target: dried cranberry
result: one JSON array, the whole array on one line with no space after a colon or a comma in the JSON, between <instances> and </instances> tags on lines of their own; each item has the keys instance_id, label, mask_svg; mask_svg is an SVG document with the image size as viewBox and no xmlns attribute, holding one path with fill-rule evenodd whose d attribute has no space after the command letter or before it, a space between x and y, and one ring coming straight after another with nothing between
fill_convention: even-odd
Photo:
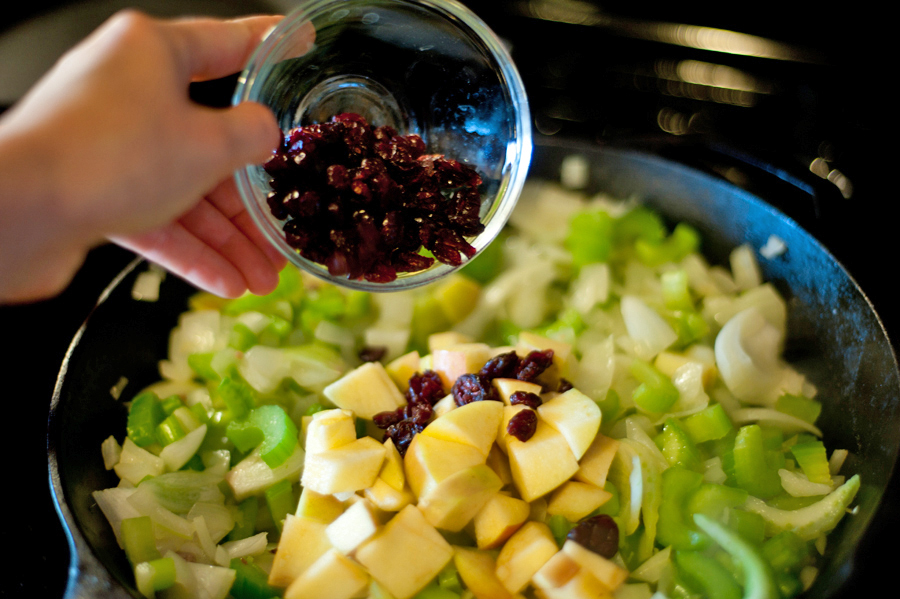
<instances>
[{"instance_id":1,"label":"dried cranberry","mask_svg":"<svg viewBox=\"0 0 900 599\"><path fill-rule=\"evenodd\" d=\"M482 178L468 165L440 155L426 155L424 141L417 135L402 136L388 126L373 128L358 114L345 113L334 116L331 121L293 129L285 135L282 145L264 166L272 191L266 200L274 217L286 222L283 228L287 242L305 258L326 266L332 275L383 283L396 279L398 273L419 271L433 266L435 259L456 266L474 255L475 249L466 239L485 230L480 220ZM420 255L421 247L428 249L435 257Z\"/></svg>"},{"instance_id":2,"label":"dried cranberry","mask_svg":"<svg viewBox=\"0 0 900 599\"><path fill-rule=\"evenodd\" d=\"M581 521L573 527L567 535L567 538L608 559L612 558L618 550L619 540L619 530L613 518L607 515L597 515Z\"/></svg>"},{"instance_id":3,"label":"dried cranberry","mask_svg":"<svg viewBox=\"0 0 900 599\"><path fill-rule=\"evenodd\" d=\"M488 400L501 401L497 392L489 380L478 374L464 374L456 380L451 390L457 406L462 406L471 402Z\"/></svg>"},{"instance_id":4,"label":"dried cranberry","mask_svg":"<svg viewBox=\"0 0 900 599\"><path fill-rule=\"evenodd\" d=\"M500 354L490 359L482 368L478 374L488 379L503 378L515 378L516 372L519 363L519 359L515 351Z\"/></svg>"},{"instance_id":5,"label":"dried cranberry","mask_svg":"<svg viewBox=\"0 0 900 599\"><path fill-rule=\"evenodd\" d=\"M391 439L401 456L405 456L407 450L414 436L423 430L424 426L420 425L409 419L405 419L388 427L384 435Z\"/></svg>"},{"instance_id":6,"label":"dried cranberry","mask_svg":"<svg viewBox=\"0 0 900 599\"><path fill-rule=\"evenodd\" d=\"M541 351L532 351L524 358L520 362L517 368L515 378L522 381L532 382L552 364L554 354L552 349Z\"/></svg>"},{"instance_id":7,"label":"dried cranberry","mask_svg":"<svg viewBox=\"0 0 900 599\"><path fill-rule=\"evenodd\" d=\"M387 353L387 348L384 346L364 346L359 350L358 355L359 359L363 362L379 362Z\"/></svg>"},{"instance_id":8,"label":"dried cranberry","mask_svg":"<svg viewBox=\"0 0 900 599\"><path fill-rule=\"evenodd\" d=\"M406 407L404 406L396 410L379 412L373 416L373 423L382 430L387 429L405 419L406 415Z\"/></svg>"},{"instance_id":9,"label":"dried cranberry","mask_svg":"<svg viewBox=\"0 0 900 599\"><path fill-rule=\"evenodd\" d=\"M537 415L532 409L525 409L516 413L509 421L507 425L507 432L516 438L520 441L525 442L529 440L535 433L537 425Z\"/></svg>"},{"instance_id":10,"label":"dried cranberry","mask_svg":"<svg viewBox=\"0 0 900 599\"><path fill-rule=\"evenodd\" d=\"M535 393L524 391L515 391L510 397L510 405L518 405L520 404L525 405L533 409L537 409L542 403L542 399Z\"/></svg>"},{"instance_id":11,"label":"dried cranberry","mask_svg":"<svg viewBox=\"0 0 900 599\"><path fill-rule=\"evenodd\" d=\"M423 373L417 373L409 379L409 386L406 395L408 403L415 403L422 402L432 406L445 396L442 380L437 372L428 370Z\"/></svg>"},{"instance_id":12,"label":"dried cranberry","mask_svg":"<svg viewBox=\"0 0 900 599\"><path fill-rule=\"evenodd\" d=\"M565 378L560 378L557 390L558 393L564 393L574 388L573 384Z\"/></svg>"}]
</instances>

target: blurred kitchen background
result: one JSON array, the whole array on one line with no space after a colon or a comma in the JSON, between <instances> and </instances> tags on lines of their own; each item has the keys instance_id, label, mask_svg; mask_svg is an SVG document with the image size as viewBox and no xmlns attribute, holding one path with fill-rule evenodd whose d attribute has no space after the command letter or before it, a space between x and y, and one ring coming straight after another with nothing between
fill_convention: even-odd
<instances>
[{"instance_id":1,"label":"blurred kitchen background","mask_svg":"<svg viewBox=\"0 0 900 599\"><path fill-rule=\"evenodd\" d=\"M643 149L701 168L758 194L783 209L825 243L863 286L891 332L895 330L898 316L894 301L895 223L891 206L897 192L888 186L897 154L891 82L894 56L887 50L893 24L869 2L830 4L811 2L643 3L590 0L472 0L464 3L482 17L508 44L528 90L537 141L546 136ZM0 307L4 344L15 356L2 358L6 402L14 411L6 417L3 536L17 557L0 580L0 596L59 597L64 587L69 554L47 490L46 418L56 374L67 346L103 288L132 256L112 246L95 249L72 285L58 298L28 306ZM295 5L292 0L146 0L141 2L34 0L8 3L0 16L0 111L9 108L67 50L118 9L132 6L158 16L197 14L232 16L260 12L281 13ZM229 82L197 91L198 99L214 104L229 101ZM891 542L898 531L896 516L878 542ZM875 571L886 561L875 544L870 570Z\"/></svg>"}]
</instances>

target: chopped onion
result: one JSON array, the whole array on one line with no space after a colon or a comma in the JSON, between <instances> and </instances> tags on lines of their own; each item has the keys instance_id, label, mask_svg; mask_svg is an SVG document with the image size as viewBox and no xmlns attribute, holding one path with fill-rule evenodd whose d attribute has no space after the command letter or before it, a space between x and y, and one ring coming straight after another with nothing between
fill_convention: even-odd
<instances>
[{"instance_id":1,"label":"chopped onion","mask_svg":"<svg viewBox=\"0 0 900 599\"><path fill-rule=\"evenodd\" d=\"M769 408L740 408L729 415L735 423L740 425L757 422L777 427L787 431L791 431L802 430L820 437L822 436L822 431L814 425L806 421L791 415Z\"/></svg>"},{"instance_id":2,"label":"chopped onion","mask_svg":"<svg viewBox=\"0 0 900 599\"><path fill-rule=\"evenodd\" d=\"M793 497L808 497L824 495L834 490L831 485L811 482L803 473L795 472L783 468L778 470L784 490Z\"/></svg>"},{"instance_id":3,"label":"chopped onion","mask_svg":"<svg viewBox=\"0 0 900 599\"><path fill-rule=\"evenodd\" d=\"M634 296L624 296L621 300L621 313L629 335L635 342L635 350L638 356L645 360L651 360L660 352L667 348L679 338L669 324L656 312L640 299Z\"/></svg>"}]
</instances>

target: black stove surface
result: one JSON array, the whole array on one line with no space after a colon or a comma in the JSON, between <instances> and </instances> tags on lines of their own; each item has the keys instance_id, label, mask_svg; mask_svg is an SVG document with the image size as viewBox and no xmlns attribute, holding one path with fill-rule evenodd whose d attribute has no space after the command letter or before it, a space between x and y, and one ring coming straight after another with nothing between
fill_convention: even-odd
<instances>
[{"instance_id":1,"label":"black stove surface","mask_svg":"<svg viewBox=\"0 0 900 599\"><path fill-rule=\"evenodd\" d=\"M548 136L644 149L696 166L753 191L786 211L825 244L867 292L890 332L896 331L899 318L890 294L893 222L888 218L887 166L891 148L881 139L891 116L888 103L884 30L873 10L789 12L784 4L756 3L702 11L671 2L668 7L572 0L466 1L508 44L528 90L537 138ZM94 250L70 287L59 297L33 305L0 307L0 322L7 333L3 381L13 381L6 402L14 412L6 418L9 473L3 500L8 523L3 532L17 558L0 583L0 596L57 597L64 593L69 551L51 501L47 482L46 431L48 407L58 369L69 343L104 287L132 258L128 252L109 246ZM853 595L879 590L889 577L887 544L900 532L897 516L884 519L867 543L868 556ZM35 4L30 13L66 4L59 0ZM12 25L0 22L0 36ZM895 488L886 501L898 498Z\"/></svg>"}]
</instances>

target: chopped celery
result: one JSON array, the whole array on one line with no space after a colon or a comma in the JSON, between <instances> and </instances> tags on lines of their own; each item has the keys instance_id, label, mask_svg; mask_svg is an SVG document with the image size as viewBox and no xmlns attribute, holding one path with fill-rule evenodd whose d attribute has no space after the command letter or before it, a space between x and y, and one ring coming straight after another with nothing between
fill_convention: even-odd
<instances>
[{"instance_id":1,"label":"chopped celery","mask_svg":"<svg viewBox=\"0 0 900 599\"><path fill-rule=\"evenodd\" d=\"M688 285L688 278L685 270L681 269L663 273L660 277L662 289L662 294L665 305L669 310L686 311L693 311L695 307Z\"/></svg>"},{"instance_id":2,"label":"chopped celery","mask_svg":"<svg viewBox=\"0 0 900 599\"><path fill-rule=\"evenodd\" d=\"M460 594L441 587L436 582L432 582L414 595L413 599L460 599Z\"/></svg>"},{"instance_id":3,"label":"chopped celery","mask_svg":"<svg viewBox=\"0 0 900 599\"><path fill-rule=\"evenodd\" d=\"M284 519L287 515L295 510L297 502L293 492L292 485L289 480L282 480L265 490L265 495L266 501L270 514L278 532L281 533Z\"/></svg>"},{"instance_id":4,"label":"chopped celery","mask_svg":"<svg viewBox=\"0 0 900 599\"><path fill-rule=\"evenodd\" d=\"M282 464L293 452L298 442L298 432L296 426L281 406L271 404L258 407L250 411L246 420L235 420L230 422L226 430L228 437L240 451L246 452L259 445L260 456L270 468L274 468Z\"/></svg>"},{"instance_id":5,"label":"chopped celery","mask_svg":"<svg viewBox=\"0 0 900 599\"><path fill-rule=\"evenodd\" d=\"M819 441L813 441L794 444L791 448L791 452L802 470L809 480L814 483L831 484L831 476L824 444Z\"/></svg>"},{"instance_id":6,"label":"chopped celery","mask_svg":"<svg viewBox=\"0 0 900 599\"><path fill-rule=\"evenodd\" d=\"M615 484L607 480L604 486L604 490L611 494L611 497L602 505L595 510L590 515L592 516L604 514L611 516L618 515L620 508L619 492Z\"/></svg>"},{"instance_id":7,"label":"chopped celery","mask_svg":"<svg viewBox=\"0 0 900 599\"><path fill-rule=\"evenodd\" d=\"M680 574L688 585L696 589L709 599L741 599L742 592L740 587L729 571L716 560L701 553L693 551L674 551L674 560Z\"/></svg>"},{"instance_id":8,"label":"chopped celery","mask_svg":"<svg viewBox=\"0 0 900 599\"><path fill-rule=\"evenodd\" d=\"M120 525L120 533L126 554L131 564L135 565L139 563L159 559L161 555L155 544L152 521L148 515L123 519Z\"/></svg>"},{"instance_id":9,"label":"chopped celery","mask_svg":"<svg viewBox=\"0 0 900 599\"><path fill-rule=\"evenodd\" d=\"M679 466L689 469L699 471L702 466L699 451L683 426L677 419L667 418L662 433L656 438L656 442L670 466Z\"/></svg>"},{"instance_id":10,"label":"chopped celery","mask_svg":"<svg viewBox=\"0 0 900 599\"><path fill-rule=\"evenodd\" d=\"M560 514L554 514L549 517L547 523L558 546L560 547L564 544L567 536L574 524Z\"/></svg>"},{"instance_id":11,"label":"chopped celery","mask_svg":"<svg viewBox=\"0 0 900 599\"><path fill-rule=\"evenodd\" d=\"M160 404L158 396L152 392L146 392L137 396L132 402L129 410L126 427L128 436L138 447L146 447L157 442L156 429L166 416Z\"/></svg>"},{"instance_id":12,"label":"chopped celery","mask_svg":"<svg viewBox=\"0 0 900 599\"><path fill-rule=\"evenodd\" d=\"M784 531L762 543L762 554L772 566L776 572L783 572L798 573L801 567L806 564L810 556L809 548L807 542L791 531Z\"/></svg>"},{"instance_id":13,"label":"chopped celery","mask_svg":"<svg viewBox=\"0 0 900 599\"><path fill-rule=\"evenodd\" d=\"M157 442L164 446L168 445L184 437L187 432L183 426L181 421L175 415L169 415L157 426L156 433L156 438Z\"/></svg>"},{"instance_id":14,"label":"chopped celery","mask_svg":"<svg viewBox=\"0 0 900 599\"><path fill-rule=\"evenodd\" d=\"M614 232L616 245L628 245L639 239L651 242L660 242L666 237L666 228L659 215L646 207L637 206L615 220L615 228Z\"/></svg>"},{"instance_id":15,"label":"chopped celery","mask_svg":"<svg viewBox=\"0 0 900 599\"><path fill-rule=\"evenodd\" d=\"M283 590L268 585L268 574L256 564L240 559L232 559L229 565L236 573L235 580L230 591L230 596L234 599L273 599L282 596Z\"/></svg>"},{"instance_id":16,"label":"chopped celery","mask_svg":"<svg viewBox=\"0 0 900 599\"><path fill-rule=\"evenodd\" d=\"M255 527L258 510L258 499L255 495L240 502L237 506L237 511L235 519L235 525L228 534L228 540L233 541L248 538L256 532Z\"/></svg>"},{"instance_id":17,"label":"chopped celery","mask_svg":"<svg viewBox=\"0 0 900 599\"><path fill-rule=\"evenodd\" d=\"M709 333L710 328L707 322L700 313L693 311L676 311L673 316L669 321L678 336L677 346L683 348L703 339Z\"/></svg>"},{"instance_id":18,"label":"chopped celery","mask_svg":"<svg viewBox=\"0 0 900 599\"><path fill-rule=\"evenodd\" d=\"M212 367L212 362L215 352L197 352L189 355L187 359L188 366L192 369L197 376L205 380L212 381L216 381L220 379L219 375Z\"/></svg>"},{"instance_id":19,"label":"chopped celery","mask_svg":"<svg viewBox=\"0 0 900 599\"><path fill-rule=\"evenodd\" d=\"M179 395L170 395L165 398L160 400L160 405L163 411L167 416L172 414L175 410L184 406L184 405Z\"/></svg>"},{"instance_id":20,"label":"chopped celery","mask_svg":"<svg viewBox=\"0 0 900 599\"><path fill-rule=\"evenodd\" d=\"M437 580L438 586L449 591L459 594L464 590L456 567L453 561L450 561L441 571L438 575Z\"/></svg>"},{"instance_id":21,"label":"chopped celery","mask_svg":"<svg viewBox=\"0 0 900 599\"><path fill-rule=\"evenodd\" d=\"M734 530L744 538L750 542L758 545L762 544L765 539L765 523L762 517L758 514L746 511L742 509L732 509L728 511L727 522L730 528Z\"/></svg>"},{"instance_id":22,"label":"chopped celery","mask_svg":"<svg viewBox=\"0 0 900 599\"><path fill-rule=\"evenodd\" d=\"M732 422L720 404L714 404L696 413L686 417L682 422L685 429L695 443L700 443L725 437L733 428Z\"/></svg>"},{"instance_id":23,"label":"chopped celery","mask_svg":"<svg viewBox=\"0 0 900 599\"><path fill-rule=\"evenodd\" d=\"M767 463L763 440L763 433L759 425L748 425L740 428L735 439L734 452L734 461L735 477L739 486L756 497L765 498L773 497L782 491L781 482L776 470Z\"/></svg>"},{"instance_id":24,"label":"chopped celery","mask_svg":"<svg viewBox=\"0 0 900 599\"><path fill-rule=\"evenodd\" d=\"M689 513L700 513L720 521L724 519L724 515L727 509L739 507L745 503L748 497L747 491L728 486L710 483L704 483L688 498L686 508Z\"/></svg>"},{"instance_id":25,"label":"chopped celery","mask_svg":"<svg viewBox=\"0 0 900 599\"><path fill-rule=\"evenodd\" d=\"M235 323L229 336L228 346L241 351L245 351L254 345L258 342L258 337L249 327L242 323Z\"/></svg>"},{"instance_id":26,"label":"chopped celery","mask_svg":"<svg viewBox=\"0 0 900 599\"><path fill-rule=\"evenodd\" d=\"M568 233L565 240L565 245L571 254L573 263L576 268L592 263L608 261L612 250L614 220L607 212L598 210L578 213L570 221Z\"/></svg>"},{"instance_id":27,"label":"chopped celery","mask_svg":"<svg viewBox=\"0 0 900 599\"><path fill-rule=\"evenodd\" d=\"M775 409L784 413L794 416L812 424L816 422L821 412L822 407L821 402L798 395L784 394L775 402Z\"/></svg>"},{"instance_id":28,"label":"chopped celery","mask_svg":"<svg viewBox=\"0 0 900 599\"><path fill-rule=\"evenodd\" d=\"M669 377L648 363L635 358L631 363L630 372L640 383L633 393L632 398L635 404L643 410L652 413L663 413L671 407L679 397L679 393Z\"/></svg>"},{"instance_id":29,"label":"chopped celery","mask_svg":"<svg viewBox=\"0 0 900 599\"><path fill-rule=\"evenodd\" d=\"M155 597L155 592L164 590L175 584L176 576L176 570L174 561L172 557L167 557L139 563L135 567L135 575L136 585L139 591L146 597L151 598Z\"/></svg>"},{"instance_id":30,"label":"chopped celery","mask_svg":"<svg viewBox=\"0 0 900 599\"><path fill-rule=\"evenodd\" d=\"M744 599L778 599L780 595L771 567L758 550L739 535L721 524L701 514L695 514L693 518L697 525L729 554L740 566L744 575Z\"/></svg>"},{"instance_id":31,"label":"chopped celery","mask_svg":"<svg viewBox=\"0 0 900 599\"><path fill-rule=\"evenodd\" d=\"M665 546L670 546L677 550L691 550L704 548L708 543L704 535L695 529L689 520L686 509L688 500L702 485L702 474L677 466L673 466L663 471L662 476L662 500L659 510L659 520L657 534L658 541Z\"/></svg>"},{"instance_id":32,"label":"chopped celery","mask_svg":"<svg viewBox=\"0 0 900 599\"><path fill-rule=\"evenodd\" d=\"M506 235L502 234L485 248L471 260L467 261L462 268L460 272L480 283L485 284L495 278L499 273L502 266L503 258L503 243Z\"/></svg>"},{"instance_id":33,"label":"chopped celery","mask_svg":"<svg viewBox=\"0 0 900 599\"><path fill-rule=\"evenodd\" d=\"M216 390L217 394L224 402L227 407L235 418L244 418L248 413L256 404L256 395L254 390L246 383L238 379L234 379L227 377L222 379Z\"/></svg>"}]
</instances>

